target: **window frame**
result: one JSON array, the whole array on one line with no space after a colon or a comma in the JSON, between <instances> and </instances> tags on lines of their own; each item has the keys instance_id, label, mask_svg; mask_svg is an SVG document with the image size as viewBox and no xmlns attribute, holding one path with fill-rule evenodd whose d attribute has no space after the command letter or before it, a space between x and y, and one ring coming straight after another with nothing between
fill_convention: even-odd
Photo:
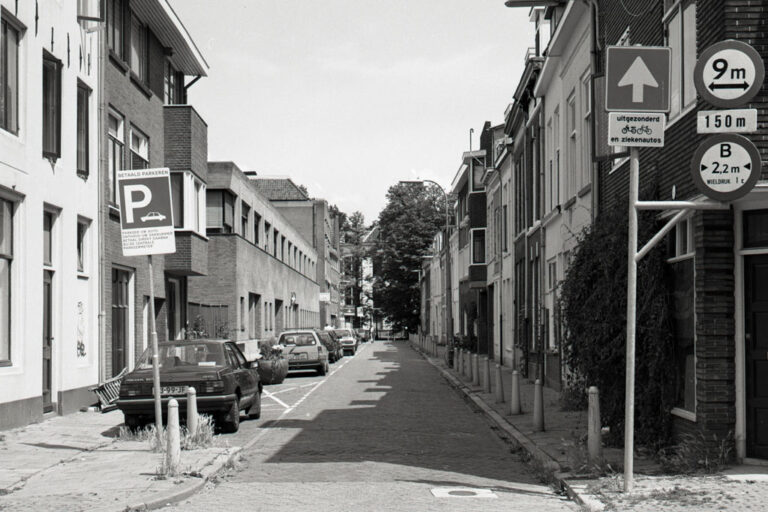
<instances>
[{"instance_id":1,"label":"window frame","mask_svg":"<svg viewBox=\"0 0 768 512\"><path fill-rule=\"evenodd\" d=\"M90 100L92 89L83 82L78 79L77 84L77 139L76 162L76 172L79 177L86 178L89 176L90 164Z\"/></svg>"},{"instance_id":2,"label":"window frame","mask_svg":"<svg viewBox=\"0 0 768 512\"><path fill-rule=\"evenodd\" d=\"M55 160L61 157L61 144L62 70L63 65L62 61L46 50L43 50L42 103L42 157ZM48 95L48 90L46 87L46 74L49 74L49 81L48 86L55 89L51 92L54 105L47 105ZM53 123L51 136L54 140L49 140L47 135L49 123ZM55 82L51 85L50 80L52 76Z\"/></svg>"},{"instance_id":3,"label":"window frame","mask_svg":"<svg viewBox=\"0 0 768 512\"><path fill-rule=\"evenodd\" d=\"M671 68L675 66L674 57L676 47L669 34L669 28L672 23L679 23L679 28L680 59L679 66L679 81L674 80L674 69L670 81L670 110L668 114L667 128L690 111L696 105L697 95L693 81L693 65L689 70L690 75L689 86L686 91L686 34L685 11L693 5L694 13L698 9L696 0L673 0L670 6L666 9L662 18L662 25L664 34L664 45L672 49L672 57ZM694 65L697 59L697 44L698 34L695 14L694 17L693 29L694 35L692 60ZM673 111L674 95L675 90L679 90L679 104L677 110ZM691 97L686 100L686 92L690 93Z\"/></svg>"},{"instance_id":4,"label":"window frame","mask_svg":"<svg viewBox=\"0 0 768 512\"><path fill-rule=\"evenodd\" d=\"M77 272L82 275L87 274L89 270L88 265L88 258L89 254L88 247L91 220L83 217L78 216L76 224L76 239L77 261ZM81 237L81 227L84 227Z\"/></svg>"},{"instance_id":5,"label":"window frame","mask_svg":"<svg viewBox=\"0 0 768 512\"><path fill-rule=\"evenodd\" d=\"M125 169L125 118L120 113L109 107L107 128L108 136L108 147L107 151L108 159L107 168L109 184L110 201L114 204L119 204L119 198L117 192L117 171ZM116 135L112 135L109 120L110 116L118 121ZM119 146L119 168L115 165L118 161L115 159L116 155L114 149ZM112 149L112 157L110 158L109 153Z\"/></svg>"},{"instance_id":6,"label":"window frame","mask_svg":"<svg viewBox=\"0 0 768 512\"><path fill-rule=\"evenodd\" d=\"M26 31L25 25L6 9L0 6L0 82L2 86L3 96L2 101L3 109L0 113L0 129L17 136L20 130L19 107L19 63L21 43ZM14 75L15 81L12 88L7 87L8 79L8 65L9 55L8 50L15 47L15 71ZM14 31L17 42L12 46L7 43L7 31ZM11 111L7 108L8 104L12 107ZM8 126L13 123L16 126ZM8 97L12 96L12 100Z\"/></svg>"},{"instance_id":7,"label":"window frame","mask_svg":"<svg viewBox=\"0 0 768 512\"><path fill-rule=\"evenodd\" d=\"M488 262L488 244L487 237L486 228L471 228L469 231L470 255L470 265L486 265ZM482 232L483 240L483 255L484 257L482 262L476 261L475 246L475 235L480 232Z\"/></svg>"},{"instance_id":8,"label":"window frame","mask_svg":"<svg viewBox=\"0 0 768 512\"><path fill-rule=\"evenodd\" d=\"M148 26L131 9L130 14L130 39L129 66L131 73L137 80L143 84L147 84L149 79L149 73ZM134 26L138 27L138 34L134 34ZM135 35L141 36L141 40L137 41ZM134 58L134 48L137 48L135 53L138 58ZM137 47L133 46L136 44L140 45Z\"/></svg>"},{"instance_id":9,"label":"window frame","mask_svg":"<svg viewBox=\"0 0 768 512\"><path fill-rule=\"evenodd\" d=\"M7 336L7 358L0 358L0 367L7 367L13 365L13 320L12 315L13 311L14 267L13 265L15 253L15 246L16 214L19 203L19 200L12 199L0 194L0 208L4 215L7 206L10 218L6 225L10 231L8 238L8 252L4 252L0 249L0 259L7 261L7 309L6 313L8 321L8 325L3 330L5 334L0 334L0 343L3 343L2 335ZM5 222L0 222L0 230L3 230ZM2 292L2 282L0 282L0 292Z\"/></svg>"},{"instance_id":10,"label":"window frame","mask_svg":"<svg viewBox=\"0 0 768 512\"><path fill-rule=\"evenodd\" d=\"M131 123L130 127L129 140L129 150L131 153L131 169L144 169L149 168L150 139L143 131ZM134 156L140 159L140 160L146 167L137 167L134 163ZM136 137L139 142L139 148L135 149L134 146L134 137Z\"/></svg>"},{"instance_id":11,"label":"window frame","mask_svg":"<svg viewBox=\"0 0 768 512\"><path fill-rule=\"evenodd\" d=\"M121 60L125 61L125 10L123 0L108 0L107 13L106 34L108 49L113 54ZM119 18L114 15L119 12ZM117 26L120 30L115 30Z\"/></svg>"}]
</instances>

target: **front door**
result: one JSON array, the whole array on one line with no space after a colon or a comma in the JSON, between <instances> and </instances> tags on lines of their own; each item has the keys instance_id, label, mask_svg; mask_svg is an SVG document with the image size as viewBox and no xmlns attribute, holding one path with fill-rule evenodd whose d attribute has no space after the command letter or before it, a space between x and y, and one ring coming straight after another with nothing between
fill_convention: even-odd
<instances>
[{"instance_id":1,"label":"front door","mask_svg":"<svg viewBox=\"0 0 768 512\"><path fill-rule=\"evenodd\" d=\"M768 282L768 255L745 256L745 346L746 383L747 457L768 458L768 287L764 284Z\"/></svg>"},{"instance_id":2,"label":"front door","mask_svg":"<svg viewBox=\"0 0 768 512\"><path fill-rule=\"evenodd\" d=\"M131 274L127 271L119 269L112 269L112 313L111 376L117 376L127 365L127 354L130 322L129 300L130 292L129 286Z\"/></svg>"},{"instance_id":3,"label":"front door","mask_svg":"<svg viewBox=\"0 0 768 512\"><path fill-rule=\"evenodd\" d=\"M52 306L53 304L52 291L53 271L44 270L43 309L43 335L42 366L43 370L42 375L42 388L43 412L49 412L53 410L52 397L52 354L53 332Z\"/></svg>"}]
</instances>

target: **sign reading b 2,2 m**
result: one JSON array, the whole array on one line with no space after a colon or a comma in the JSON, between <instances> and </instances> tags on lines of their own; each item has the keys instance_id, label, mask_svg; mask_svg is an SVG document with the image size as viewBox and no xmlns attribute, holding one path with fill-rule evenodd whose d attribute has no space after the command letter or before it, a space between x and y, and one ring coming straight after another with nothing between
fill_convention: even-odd
<instances>
[{"instance_id":1,"label":"sign reading b 2,2 m","mask_svg":"<svg viewBox=\"0 0 768 512\"><path fill-rule=\"evenodd\" d=\"M732 40L726 40L712 45L703 51L694 68L694 83L698 92L704 100L713 105L724 108L731 108L740 106L750 101L759 91L763 83L765 72L763 60L759 53L751 46L740 41Z\"/></svg>"},{"instance_id":2,"label":"sign reading b 2,2 m","mask_svg":"<svg viewBox=\"0 0 768 512\"><path fill-rule=\"evenodd\" d=\"M117 176L118 193L121 207L121 233L123 252L124 256L132 256L174 253L176 249L169 169L165 168L147 169L118 171Z\"/></svg>"},{"instance_id":3,"label":"sign reading b 2,2 m","mask_svg":"<svg viewBox=\"0 0 768 512\"><path fill-rule=\"evenodd\" d=\"M733 201L747 194L756 185L761 173L761 157L758 150L750 140L740 135L732 134L721 134L709 137L697 148L691 163L691 175L695 185L707 196L713 199L721 201Z\"/></svg>"}]
</instances>

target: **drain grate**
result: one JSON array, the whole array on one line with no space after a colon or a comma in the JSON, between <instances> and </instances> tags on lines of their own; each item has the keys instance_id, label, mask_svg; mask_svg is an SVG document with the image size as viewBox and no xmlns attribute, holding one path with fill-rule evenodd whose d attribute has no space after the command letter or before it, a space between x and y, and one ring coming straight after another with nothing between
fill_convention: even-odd
<instances>
[{"instance_id":1,"label":"drain grate","mask_svg":"<svg viewBox=\"0 0 768 512\"><path fill-rule=\"evenodd\" d=\"M489 489L485 489L465 487L442 487L440 488L435 488L431 489L431 493L438 498L497 498L498 496L494 492Z\"/></svg>"}]
</instances>

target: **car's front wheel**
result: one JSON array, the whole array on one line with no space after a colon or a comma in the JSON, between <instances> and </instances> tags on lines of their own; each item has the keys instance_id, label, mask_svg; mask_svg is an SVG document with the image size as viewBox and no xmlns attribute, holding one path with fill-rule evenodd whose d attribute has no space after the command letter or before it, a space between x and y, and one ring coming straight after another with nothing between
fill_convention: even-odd
<instances>
[{"instance_id":1,"label":"car's front wheel","mask_svg":"<svg viewBox=\"0 0 768 512\"><path fill-rule=\"evenodd\" d=\"M321 362L320 366L318 367L317 372L320 376L324 376L327 374L328 370L328 363L326 362Z\"/></svg>"},{"instance_id":2,"label":"car's front wheel","mask_svg":"<svg viewBox=\"0 0 768 512\"><path fill-rule=\"evenodd\" d=\"M240 415L240 404L239 397L236 397L228 413L222 418L220 426L222 432L227 433L233 433L239 431Z\"/></svg>"}]
</instances>

